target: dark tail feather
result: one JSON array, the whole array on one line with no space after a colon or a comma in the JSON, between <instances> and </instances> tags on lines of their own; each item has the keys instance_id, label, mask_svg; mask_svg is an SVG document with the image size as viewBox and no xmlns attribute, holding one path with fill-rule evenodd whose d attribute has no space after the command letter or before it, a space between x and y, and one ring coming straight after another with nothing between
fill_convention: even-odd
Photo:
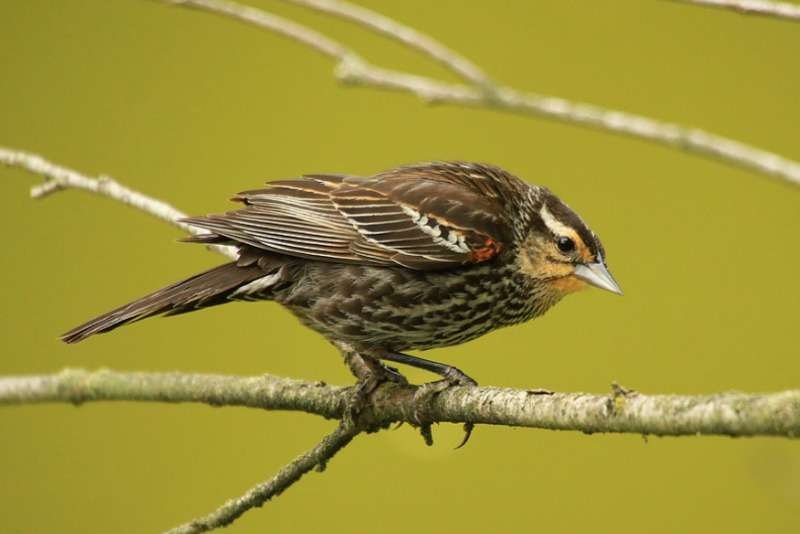
<instances>
[{"instance_id":1,"label":"dark tail feather","mask_svg":"<svg viewBox=\"0 0 800 534\"><path fill-rule=\"evenodd\" d=\"M100 316L63 334L61 339L67 343L75 343L95 334L109 331L125 324L158 314L177 314L228 302L228 297L240 287L268 274L263 267L256 264L245 265L230 262L164 288Z\"/></svg>"}]
</instances>

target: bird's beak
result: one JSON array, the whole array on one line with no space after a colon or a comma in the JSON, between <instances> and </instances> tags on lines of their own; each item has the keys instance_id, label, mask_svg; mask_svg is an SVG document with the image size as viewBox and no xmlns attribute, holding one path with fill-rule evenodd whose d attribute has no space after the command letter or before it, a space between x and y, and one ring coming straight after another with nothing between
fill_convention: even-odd
<instances>
[{"instance_id":1,"label":"bird's beak","mask_svg":"<svg viewBox=\"0 0 800 534\"><path fill-rule=\"evenodd\" d=\"M599 288L607 290L620 295L624 294L606 267L603 262L597 262L586 264L578 264L575 269L575 276Z\"/></svg>"}]
</instances>

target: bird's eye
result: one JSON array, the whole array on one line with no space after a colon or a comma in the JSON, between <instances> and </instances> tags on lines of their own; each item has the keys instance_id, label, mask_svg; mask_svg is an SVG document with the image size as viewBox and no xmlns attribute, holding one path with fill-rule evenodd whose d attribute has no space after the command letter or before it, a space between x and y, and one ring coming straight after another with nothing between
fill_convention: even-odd
<instances>
[{"instance_id":1,"label":"bird's eye","mask_svg":"<svg viewBox=\"0 0 800 534\"><path fill-rule=\"evenodd\" d=\"M575 249L575 242L570 238L565 236L557 237L557 246L560 251L564 253L572 253Z\"/></svg>"}]
</instances>

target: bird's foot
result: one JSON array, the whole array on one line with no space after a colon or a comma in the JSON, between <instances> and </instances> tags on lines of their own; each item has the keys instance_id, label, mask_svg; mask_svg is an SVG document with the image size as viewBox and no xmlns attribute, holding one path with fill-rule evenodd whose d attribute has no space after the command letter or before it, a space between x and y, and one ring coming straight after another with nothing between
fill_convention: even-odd
<instances>
[{"instance_id":1,"label":"bird's foot","mask_svg":"<svg viewBox=\"0 0 800 534\"><path fill-rule=\"evenodd\" d=\"M424 411L428 409L436 396L452 387L469 386L478 386L477 382L457 368L448 366L442 373L444 379L423 384L418 387L414 395L415 406L414 417L418 423L422 437L427 445L431 446L433 442L431 423L425 422ZM463 447L470 439L475 423L468 422L463 424L464 437L456 449Z\"/></svg>"},{"instance_id":2,"label":"bird's foot","mask_svg":"<svg viewBox=\"0 0 800 534\"><path fill-rule=\"evenodd\" d=\"M408 385L409 383L407 379L397 368L385 365L381 363L382 368L381 373L385 373L381 382L387 381L395 383L399 385Z\"/></svg>"},{"instance_id":3,"label":"bird's foot","mask_svg":"<svg viewBox=\"0 0 800 534\"><path fill-rule=\"evenodd\" d=\"M380 385L386 382L391 382L400 385L408 385L408 380L395 368L387 366L376 360L366 357L361 357L361 372L357 373L358 381L345 405L344 416L345 423L354 424L369 403L369 397Z\"/></svg>"}]
</instances>

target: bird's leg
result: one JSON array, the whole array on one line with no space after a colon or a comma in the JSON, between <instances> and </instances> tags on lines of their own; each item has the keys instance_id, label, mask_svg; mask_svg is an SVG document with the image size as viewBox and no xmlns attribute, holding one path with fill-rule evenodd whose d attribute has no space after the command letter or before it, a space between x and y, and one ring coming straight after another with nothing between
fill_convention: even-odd
<instances>
[{"instance_id":1,"label":"bird's leg","mask_svg":"<svg viewBox=\"0 0 800 534\"><path fill-rule=\"evenodd\" d=\"M450 386L476 386L477 382L458 368L434 361L402 353L390 352L380 354L380 359L403 364L429 371L442 376L444 380L437 381L429 384L446 383L443 390Z\"/></svg>"},{"instance_id":2,"label":"bird's leg","mask_svg":"<svg viewBox=\"0 0 800 534\"><path fill-rule=\"evenodd\" d=\"M375 382L370 392L381 383L385 381L389 381L404 385L408 384L407 379L396 368L385 365L377 359L367 355L351 350L342 350L346 362L354 376L358 379L359 383Z\"/></svg>"},{"instance_id":3,"label":"bird's leg","mask_svg":"<svg viewBox=\"0 0 800 534\"><path fill-rule=\"evenodd\" d=\"M346 406L344 417L351 421L355 420L366 405L370 394L383 382L388 381L407 386L408 381L397 369L389 367L372 357L354 350L350 346L337 345L343 355L345 361L353 374L358 380L354 388L353 393Z\"/></svg>"},{"instance_id":4,"label":"bird's leg","mask_svg":"<svg viewBox=\"0 0 800 534\"><path fill-rule=\"evenodd\" d=\"M380 355L381 359L408 365L429 371L440 375L444 379L420 385L415 394L415 399L417 406L426 405L430 403L436 395L453 386L477 386L477 382L458 368L434 361L402 353L388 352ZM432 436L429 423L420 423L422 435L428 445L432 445ZM464 446L469 439L474 428L474 423L468 422L464 424L465 436L457 448ZM415 418L420 421L418 410L415 410Z\"/></svg>"}]
</instances>

